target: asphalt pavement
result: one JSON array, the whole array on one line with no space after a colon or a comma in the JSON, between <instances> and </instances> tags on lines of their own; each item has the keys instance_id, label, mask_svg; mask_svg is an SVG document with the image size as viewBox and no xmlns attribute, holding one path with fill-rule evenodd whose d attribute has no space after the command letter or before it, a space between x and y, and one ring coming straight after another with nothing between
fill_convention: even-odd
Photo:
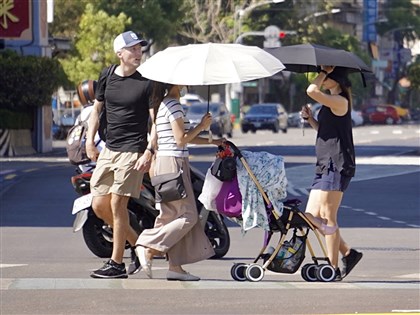
<instances>
[{"instance_id":1,"label":"asphalt pavement","mask_svg":"<svg viewBox=\"0 0 420 315\"><path fill-rule=\"evenodd\" d=\"M153 265L155 279L149 279L141 272L123 280L90 279L89 272L102 264L102 259L92 255L84 244L82 233L74 233L68 225L41 225L21 224L1 225L0 240L1 249L0 262L0 314L241 314L420 314L420 239L418 215L411 221L393 222L386 228L386 216L367 207L363 208L354 206L345 213L350 216L356 216L364 221L359 224L340 228L343 237L364 254L359 264L344 281L331 283L307 282L302 279L299 272L292 274L282 274L266 271L263 279L259 282L239 282L232 279L230 272L233 263L252 264L262 246L265 231L254 229L244 235L236 224L230 224L231 245L228 254L221 259L204 261L186 266L188 271L201 277L200 282L178 282L166 281L167 262L162 259L155 259ZM0 205L2 196L8 196L8 200L19 201L19 192L13 188L20 187L20 175L28 176L28 185L41 185L44 179L38 177L36 169L43 160L57 177L68 181L69 167L65 157L63 142L54 142L53 152L25 157L0 159ZM391 175L397 185L403 186L404 176L418 176L418 154L388 156L381 166L383 155L367 154L354 183L358 190L368 189L368 185L380 180L375 174L386 171L379 168L387 165L386 175ZM44 185L51 193L39 202L21 200L18 207L13 208L13 214L19 221L19 212L30 213L41 221L68 210L59 207L59 202L52 197L60 197L61 185ZM305 195L308 178L303 176L313 161L313 156L295 153L284 157L291 165L288 169L295 195ZM43 202L57 202L57 213L51 212L45 213L41 206ZM208 163L212 158L205 154L191 156L195 163ZM317 254L322 250L312 231L309 238ZM383 196L390 196L393 192L393 186L382 190ZM385 225L374 227L370 220L377 222L380 216ZM10 205L8 201L7 208L1 207L0 214L10 213ZM303 265L312 261L308 252ZM404 211L404 204L399 208L388 211ZM418 184L406 193L412 195ZM276 233L273 237L274 244L279 241ZM374 147L379 152L384 152L382 147ZM396 167L389 167L394 159ZM234 140L241 142L241 135ZM360 198L359 194L350 197Z\"/></svg>"}]
</instances>

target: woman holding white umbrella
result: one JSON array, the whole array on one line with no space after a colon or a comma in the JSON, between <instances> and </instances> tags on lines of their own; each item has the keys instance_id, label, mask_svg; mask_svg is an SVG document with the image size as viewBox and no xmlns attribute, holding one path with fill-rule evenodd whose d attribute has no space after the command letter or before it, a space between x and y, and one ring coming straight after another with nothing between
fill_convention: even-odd
<instances>
[{"instance_id":1,"label":"woman holding white umbrella","mask_svg":"<svg viewBox=\"0 0 420 315\"><path fill-rule=\"evenodd\" d=\"M154 228L144 230L138 239L136 251L143 269L149 278L152 278L152 260L155 255L166 254L169 264L167 275L167 280L192 281L198 281L199 277L189 274L183 269L181 265L197 262L208 258L214 255L213 248L198 220L198 212L196 208L190 173L187 143L202 144L209 144L209 139L198 136L202 131L208 129L212 121L211 113L205 114L199 124L194 128L190 130L190 126L179 100L187 91L187 87L183 85L176 85L154 82L152 98L155 108L155 127L157 135L157 142L153 148L157 148L155 165L150 176L177 172L181 170L187 194L186 198L174 201L157 203L156 208L160 208L160 214L156 219ZM215 139L210 142L217 146L222 144L225 139Z\"/></svg>"},{"instance_id":2,"label":"woman holding white umbrella","mask_svg":"<svg viewBox=\"0 0 420 315\"><path fill-rule=\"evenodd\" d=\"M276 58L259 48L234 44L207 43L205 44L192 44L184 46L170 47L154 55L139 67L138 71L145 77L156 82L154 88L154 104L160 104L155 124L157 130L158 144L158 149L156 157L155 175L173 172L183 168L184 181L187 185L187 198L167 203L161 203L162 210L160 215L157 219L154 228L143 232L137 242L137 252L143 268L149 277L152 277L151 268L152 256L161 253L167 253L169 262L168 280L192 281L200 278L187 273L182 269L182 265L202 260L214 255L212 247L204 233L203 229L197 222L197 212L192 190L189 169L187 143L205 144L212 143L218 146L222 144L224 139L213 140L199 137L201 131L209 129L211 122L211 117L209 113L203 116L202 121L193 129L189 131L189 122L185 120L185 114L178 98L186 91L186 85L209 85L234 83L248 81L270 76L284 69L284 65Z\"/></svg>"}]
</instances>

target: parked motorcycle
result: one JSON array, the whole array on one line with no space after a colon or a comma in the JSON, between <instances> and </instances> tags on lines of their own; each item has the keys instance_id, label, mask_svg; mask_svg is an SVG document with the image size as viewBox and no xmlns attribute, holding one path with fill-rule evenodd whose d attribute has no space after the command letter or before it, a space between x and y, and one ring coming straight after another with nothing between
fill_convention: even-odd
<instances>
[{"instance_id":1,"label":"parked motorcycle","mask_svg":"<svg viewBox=\"0 0 420 315\"><path fill-rule=\"evenodd\" d=\"M77 193L82 196L74 200L72 214L76 216L73 226L73 231L76 232L82 229L84 241L92 253L99 257L104 258L112 257L112 228L106 224L96 216L91 207L92 197L89 184L93 167L87 173L85 168L78 167L77 170L78 174L71 178L72 185ZM191 177L200 221L204 228L205 232L214 248L215 254L212 258L222 258L228 252L230 245L230 236L223 217L217 212L208 210L199 202L198 197L201 193L205 176L197 169L191 166ZM141 189L141 193L139 198L130 197L128 205L130 224L139 234L145 229L152 228L156 218L159 214L159 210L155 209L155 195L153 186L151 184L149 175L145 173ZM126 247L129 248L128 242Z\"/></svg>"}]
</instances>

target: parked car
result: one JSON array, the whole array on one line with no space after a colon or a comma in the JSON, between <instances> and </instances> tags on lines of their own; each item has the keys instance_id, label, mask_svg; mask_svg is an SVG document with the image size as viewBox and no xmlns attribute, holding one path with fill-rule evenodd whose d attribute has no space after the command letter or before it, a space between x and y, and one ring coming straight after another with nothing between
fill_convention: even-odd
<instances>
[{"instance_id":1,"label":"parked car","mask_svg":"<svg viewBox=\"0 0 420 315\"><path fill-rule=\"evenodd\" d=\"M180 102L182 105L186 105L188 106L194 103L202 103L207 102L201 96L197 94L193 94L187 93L186 95L180 98Z\"/></svg>"},{"instance_id":2,"label":"parked car","mask_svg":"<svg viewBox=\"0 0 420 315\"><path fill-rule=\"evenodd\" d=\"M262 103L258 104L253 104L250 108L245 114L241 122L241 129L244 134L250 131L255 133L257 130L261 130L266 129L271 130L275 133L278 133L281 129L283 133L287 133L288 124L288 117L287 113L282 104L278 103Z\"/></svg>"},{"instance_id":3,"label":"parked car","mask_svg":"<svg viewBox=\"0 0 420 315\"><path fill-rule=\"evenodd\" d=\"M231 138L233 134L233 126L231 118L231 114L223 103L213 102L209 104L209 110L212 115L212 123L210 127L212 134L222 137L226 134L228 138ZM186 116L189 120L192 128L196 126L201 120L204 114L207 113L208 104L207 102L201 103L195 103L189 105L187 111Z\"/></svg>"},{"instance_id":4,"label":"parked car","mask_svg":"<svg viewBox=\"0 0 420 315\"><path fill-rule=\"evenodd\" d=\"M394 106L388 105L372 105L365 107L362 111L363 117L365 123L378 124L386 124L390 125L393 124L397 124L401 122L401 119L397 111Z\"/></svg>"},{"instance_id":5,"label":"parked car","mask_svg":"<svg viewBox=\"0 0 420 315\"><path fill-rule=\"evenodd\" d=\"M400 106L392 105L389 104L389 106L391 106L396 109L397 113L401 120L405 121L409 121L411 119L410 112L409 110Z\"/></svg>"},{"instance_id":6,"label":"parked car","mask_svg":"<svg viewBox=\"0 0 420 315\"><path fill-rule=\"evenodd\" d=\"M300 127L301 125L301 119L300 110L299 112L295 112L291 113L288 114L288 127Z\"/></svg>"},{"instance_id":7,"label":"parked car","mask_svg":"<svg viewBox=\"0 0 420 315\"><path fill-rule=\"evenodd\" d=\"M410 111L410 116L413 121L419 121L420 119L420 108L411 108Z\"/></svg>"},{"instance_id":8,"label":"parked car","mask_svg":"<svg viewBox=\"0 0 420 315\"><path fill-rule=\"evenodd\" d=\"M353 109L351 111L351 115L352 123L353 127L359 126L364 124L364 120L363 115L361 111L357 111ZM314 103L316 104L311 105L311 109L313 114L313 116L316 120L318 115L320 108L321 110L322 105L318 103Z\"/></svg>"}]
</instances>

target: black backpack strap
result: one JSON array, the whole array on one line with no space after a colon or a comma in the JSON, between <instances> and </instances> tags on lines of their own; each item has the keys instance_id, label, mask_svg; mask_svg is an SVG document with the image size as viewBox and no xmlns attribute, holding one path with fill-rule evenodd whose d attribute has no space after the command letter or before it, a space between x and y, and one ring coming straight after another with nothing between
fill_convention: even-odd
<instances>
[{"instance_id":1,"label":"black backpack strap","mask_svg":"<svg viewBox=\"0 0 420 315\"><path fill-rule=\"evenodd\" d=\"M106 141L106 130L107 126L106 111L106 99L104 99L104 105L102 109L102 111L99 118L99 125L98 132L101 140ZM115 71L118 65L114 64L108 68L108 69L106 73L105 90L106 90L106 86L110 83L109 82L111 76Z\"/></svg>"},{"instance_id":2,"label":"black backpack strap","mask_svg":"<svg viewBox=\"0 0 420 315\"><path fill-rule=\"evenodd\" d=\"M113 73L114 73L116 68L117 68L118 65L114 64L112 65L108 68L108 69L106 73L105 89L106 91L106 87L109 83L110 78ZM103 110L105 110L105 105L104 108Z\"/></svg>"},{"instance_id":3,"label":"black backpack strap","mask_svg":"<svg viewBox=\"0 0 420 315\"><path fill-rule=\"evenodd\" d=\"M106 76L107 76L106 81L106 82L105 89L107 84L108 85L110 77L115 71L115 69L116 69L118 65L114 64L112 65L108 68L108 70Z\"/></svg>"}]
</instances>

